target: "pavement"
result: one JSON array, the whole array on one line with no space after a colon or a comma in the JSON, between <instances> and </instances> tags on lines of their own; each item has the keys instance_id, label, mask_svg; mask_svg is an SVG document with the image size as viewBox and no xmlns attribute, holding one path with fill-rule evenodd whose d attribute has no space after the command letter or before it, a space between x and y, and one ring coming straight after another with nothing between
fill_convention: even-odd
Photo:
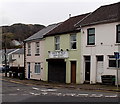
<instances>
[{"instance_id":1,"label":"pavement","mask_svg":"<svg viewBox=\"0 0 120 104\"><path fill-rule=\"evenodd\" d=\"M15 83L23 84L28 85L38 85L50 87L58 87L67 88L76 89L87 90L91 90L106 91L111 91L120 93L120 85L118 89L117 88L115 85L109 85L95 84L70 84L58 83L54 83L46 82L38 80L29 80L27 79L21 80L18 78L6 77L2 75L1 79L7 81L9 81Z\"/></svg>"}]
</instances>

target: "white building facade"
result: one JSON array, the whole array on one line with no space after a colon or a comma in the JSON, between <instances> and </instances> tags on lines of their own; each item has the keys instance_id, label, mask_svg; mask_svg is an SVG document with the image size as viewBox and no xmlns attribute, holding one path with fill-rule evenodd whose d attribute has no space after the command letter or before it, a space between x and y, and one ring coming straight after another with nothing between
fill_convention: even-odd
<instances>
[{"instance_id":1,"label":"white building facade","mask_svg":"<svg viewBox=\"0 0 120 104\"><path fill-rule=\"evenodd\" d=\"M116 42L117 26L120 25L120 22L115 22L117 23L112 23L96 25L84 27L82 28L81 33L82 33L81 36L81 69L84 69L81 72L82 81L81 83L88 80L91 84L94 83L101 83L101 76L104 75L115 75L115 77L117 73L116 71L116 67L114 66L115 58L111 57L114 55L114 52L120 52L119 48L120 46L120 44ZM94 29L95 37L95 44L91 45L88 44L88 30L90 29ZM120 81L120 76L119 79ZM119 72L120 74L120 71Z\"/></svg>"},{"instance_id":2,"label":"white building facade","mask_svg":"<svg viewBox=\"0 0 120 104\"><path fill-rule=\"evenodd\" d=\"M118 69L118 75L117 73L117 69L116 60L114 54L114 52L119 52L120 54L120 15L119 11L120 9L120 2L117 3L103 6L102 6L93 12L87 17L85 18L77 24L81 29L81 70L81 83L87 82L91 84L97 83L101 83L102 81L101 76L106 75L111 75L115 76L116 82L117 85L117 77L120 85L120 69ZM120 66L120 62L119 60L118 66Z\"/></svg>"}]
</instances>

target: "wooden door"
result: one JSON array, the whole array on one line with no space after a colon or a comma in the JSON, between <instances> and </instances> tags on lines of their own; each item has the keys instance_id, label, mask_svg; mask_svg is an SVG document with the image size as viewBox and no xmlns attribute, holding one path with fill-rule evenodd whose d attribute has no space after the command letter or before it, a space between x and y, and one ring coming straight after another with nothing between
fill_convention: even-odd
<instances>
[{"instance_id":1,"label":"wooden door","mask_svg":"<svg viewBox=\"0 0 120 104\"><path fill-rule=\"evenodd\" d=\"M71 61L71 83L76 83L76 61Z\"/></svg>"}]
</instances>

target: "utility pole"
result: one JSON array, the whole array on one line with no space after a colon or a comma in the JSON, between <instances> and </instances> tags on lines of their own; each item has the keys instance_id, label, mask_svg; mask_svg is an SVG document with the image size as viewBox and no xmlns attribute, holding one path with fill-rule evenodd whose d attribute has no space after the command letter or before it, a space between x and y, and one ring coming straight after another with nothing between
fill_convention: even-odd
<instances>
[{"instance_id":1,"label":"utility pole","mask_svg":"<svg viewBox=\"0 0 120 104\"><path fill-rule=\"evenodd\" d=\"M7 77L7 58L6 54L7 56L6 47L6 35L5 33L4 40L4 50L5 62L5 77Z\"/></svg>"}]
</instances>

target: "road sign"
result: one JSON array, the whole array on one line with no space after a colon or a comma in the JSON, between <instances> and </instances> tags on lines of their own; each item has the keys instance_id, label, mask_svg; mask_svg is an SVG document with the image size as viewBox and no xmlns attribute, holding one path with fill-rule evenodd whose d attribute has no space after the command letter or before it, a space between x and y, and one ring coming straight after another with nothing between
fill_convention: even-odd
<instances>
[{"instance_id":1,"label":"road sign","mask_svg":"<svg viewBox=\"0 0 120 104\"><path fill-rule=\"evenodd\" d=\"M120 57L119 52L114 52L115 57L116 59L120 59Z\"/></svg>"}]
</instances>

